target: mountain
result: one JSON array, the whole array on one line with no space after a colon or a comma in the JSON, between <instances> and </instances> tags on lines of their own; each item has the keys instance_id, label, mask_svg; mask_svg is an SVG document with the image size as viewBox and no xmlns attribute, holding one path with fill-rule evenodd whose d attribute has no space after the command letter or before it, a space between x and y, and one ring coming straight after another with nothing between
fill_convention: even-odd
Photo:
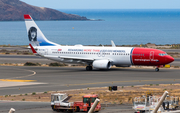
<instances>
[{"instance_id":1,"label":"mountain","mask_svg":"<svg viewBox=\"0 0 180 113\"><path fill-rule=\"evenodd\" d=\"M52 9L48 8L33 6L25 3L19 0L0 0L0 21L20 21L24 20L23 15L26 14L30 14L33 18L35 20L89 20L85 17L82 17L78 15L68 14Z\"/></svg>"}]
</instances>

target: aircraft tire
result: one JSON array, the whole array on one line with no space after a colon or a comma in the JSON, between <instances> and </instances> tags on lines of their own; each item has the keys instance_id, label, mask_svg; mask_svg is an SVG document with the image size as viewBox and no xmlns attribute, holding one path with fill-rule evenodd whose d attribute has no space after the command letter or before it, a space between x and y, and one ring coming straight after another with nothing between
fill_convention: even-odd
<instances>
[{"instance_id":1,"label":"aircraft tire","mask_svg":"<svg viewBox=\"0 0 180 113\"><path fill-rule=\"evenodd\" d=\"M87 71L91 71L92 70L92 66L87 66L86 69Z\"/></svg>"},{"instance_id":2,"label":"aircraft tire","mask_svg":"<svg viewBox=\"0 0 180 113\"><path fill-rule=\"evenodd\" d=\"M155 71L158 72L159 70L159 68L155 68Z\"/></svg>"},{"instance_id":3,"label":"aircraft tire","mask_svg":"<svg viewBox=\"0 0 180 113\"><path fill-rule=\"evenodd\" d=\"M92 66L88 66L90 67L90 71L92 71L93 67L92 69Z\"/></svg>"},{"instance_id":4,"label":"aircraft tire","mask_svg":"<svg viewBox=\"0 0 180 113\"><path fill-rule=\"evenodd\" d=\"M90 70L90 66L86 66L86 70L89 71Z\"/></svg>"}]
</instances>

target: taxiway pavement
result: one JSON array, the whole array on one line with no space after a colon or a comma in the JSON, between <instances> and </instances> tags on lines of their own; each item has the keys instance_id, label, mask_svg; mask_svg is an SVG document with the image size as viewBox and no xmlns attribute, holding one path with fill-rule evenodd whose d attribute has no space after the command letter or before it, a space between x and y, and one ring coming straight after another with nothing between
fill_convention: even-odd
<instances>
[{"instance_id":1,"label":"taxiway pavement","mask_svg":"<svg viewBox=\"0 0 180 113\"><path fill-rule=\"evenodd\" d=\"M4 86L0 88L0 95L4 95L21 94L37 92L54 91L74 89L88 88L95 87L105 87L113 85L122 86L142 85L147 84L164 84L179 83L180 81L180 75L179 77L180 70L178 69L160 69L160 71L158 72L154 72L156 71L152 68L113 68L109 70L101 70L85 71L85 67L32 67L4 66L0 66L0 83L5 85ZM11 86L8 85L11 84Z\"/></svg>"},{"instance_id":2,"label":"taxiway pavement","mask_svg":"<svg viewBox=\"0 0 180 113\"><path fill-rule=\"evenodd\" d=\"M180 75L179 77L180 69L162 69L161 68L159 72L155 72L153 68L113 68L109 70L101 70L85 71L85 67L29 67L23 66L25 67L15 66L0 66L0 95L4 95L21 94L37 92L54 91L64 90L88 88L97 87L105 87L114 85L123 86L141 85L148 84L163 84L180 83ZM4 101L0 101L0 112L4 113L9 111L10 108L15 108L17 113L57 113L52 111L50 106L50 102L24 102ZM108 107L104 106L100 113L114 113L118 112L127 113L133 113L132 105L116 105Z\"/></svg>"},{"instance_id":3,"label":"taxiway pavement","mask_svg":"<svg viewBox=\"0 0 180 113\"><path fill-rule=\"evenodd\" d=\"M57 112L52 110L50 104L50 102L25 102L21 101L17 102L13 101L0 101L0 113L9 113L7 112L11 109L9 108L13 108L15 109L17 113L59 113ZM102 105L102 110L98 113L120 113L118 112L125 113L131 113L134 111L130 108L132 108L132 105ZM65 112L58 112L61 113L67 113ZM78 113L83 113L81 112L75 112Z\"/></svg>"}]
</instances>

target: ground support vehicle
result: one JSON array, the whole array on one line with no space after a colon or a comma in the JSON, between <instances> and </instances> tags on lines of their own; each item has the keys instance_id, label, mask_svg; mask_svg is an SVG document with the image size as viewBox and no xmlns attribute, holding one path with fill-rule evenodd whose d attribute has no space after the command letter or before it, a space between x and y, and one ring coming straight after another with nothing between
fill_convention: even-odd
<instances>
[{"instance_id":1,"label":"ground support vehicle","mask_svg":"<svg viewBox=\"0 0 180 113\"><path fill-rule=\"evenodd\" d=\"M133 108L135 111L135 113L144 113L142 112L150 113L154 110L161 97L161 96L145 96L141 97L135 97L133 101L133 106L134 104ZM177 110L177 109L179 106L179 98L177 97L171 96L167 96L163 102L162 105L158 110L158 112L161 112L167 110Z\"/></svg>"},{"instance_id":2,"label":"ground support vehicle","mask_svg":"<svg viewBox=\"0 0 180 113\"><path fill-rule=\"evenodd\" d=\"M163 103L163 108L166 110L177 110L177 109L179 106L179 98L175 96L169 96L168 98L167 96Z\"/></svg>"},{"instance_id":3,"label":"ground support vehicle","mask_svg":"<svg viewBox=\"0 0 180 113\"><path fill-rule=\"evenodd\" d=\"M156 96L146 96L148 97L144 96L142 97L135 97L133 101L133 108L135 111L135 113L150 113L154 110L160 99L160 97ZM164 111L163 107L161 106L158 110L158 112L160 112Z\"/></svg>"},{"instance_id":4,"label":"ground support vehicle","mask_svg":"<svg viewBox=\"0 0 180 113\"><path fill-rule=\"evenodd\" d=\"M72 112L87 111L85 112L89 111L89 110L98 96L99 95L84 95L83 97L83 101L72 102L68 102L68 101L71 97L66 94L59 93L55 94L52 94L51 97L51 106L54 111L69 112L67 111ZM98 111L97 112L101 110L101 105L99 102L94 111Z\"/></svg>"},{"instance_id":5,"label":"ground support vehicle","mask_svg":"<svg viewBox=\"0 0 180 113\"><path fill-rule=\"evenodd\" d=\"M67 95L68 94L59 93L55 93L57 94L51 94L51 106L53 111L72 111L75 109L72 107L74 103L72 102L68 102L68 100L72 97Z\"/></svg>"}]
</instances>

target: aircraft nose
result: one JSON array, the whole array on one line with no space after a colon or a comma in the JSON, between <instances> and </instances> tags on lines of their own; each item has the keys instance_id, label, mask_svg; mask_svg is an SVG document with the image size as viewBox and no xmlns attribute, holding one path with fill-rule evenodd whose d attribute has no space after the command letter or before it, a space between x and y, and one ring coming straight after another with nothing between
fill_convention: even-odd
<instances>
[{"instance_id":1,"label":"aircraft nose","mask_svg":"<svg viewBox=\"0 0 180 113\"><path fill-rule=\"evenodd\" d=\"M168 55L167 57L166 55L166 58L167 64L173 62L174 60L174 58Z\"/></svg>"}]
</instances>

